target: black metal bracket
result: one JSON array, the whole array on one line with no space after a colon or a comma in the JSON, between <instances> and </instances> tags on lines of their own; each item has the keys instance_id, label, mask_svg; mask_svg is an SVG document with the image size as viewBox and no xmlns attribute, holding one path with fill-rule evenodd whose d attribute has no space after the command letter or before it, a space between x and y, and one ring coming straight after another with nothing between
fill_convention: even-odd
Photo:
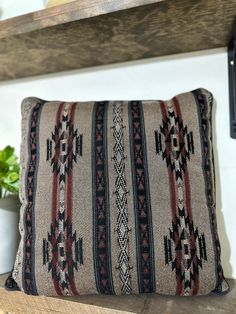
<instances>
[{"instance_id":1,"label":"black metal bracket","mask_svg":"<svg viewBox=\"0 0 236 314\"><path fill-rule=\"evenodd\" d=\"M229 94L230 114L230 136L235 139L236 139L236 18L235 20L232 32L231 39L228 46L228 65L229 85Z\"/></svg>"}]
</instances>

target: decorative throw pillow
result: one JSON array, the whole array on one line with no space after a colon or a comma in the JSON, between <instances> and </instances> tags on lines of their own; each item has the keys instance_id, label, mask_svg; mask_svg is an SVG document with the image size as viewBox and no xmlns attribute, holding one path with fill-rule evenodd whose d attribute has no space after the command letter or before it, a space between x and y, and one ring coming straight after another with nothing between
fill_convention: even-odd
<instances>
[{"instance_id":1,"label":"decorative throw pillow","mask_svg":"<svg viewBox=\"0 0 236 314\"><path fill-rule=\"evenodd\" d=\"M228 290L228 286L224 279L220 258L220 245L217 233L215 206L215 188L212 157L211 126L211 114L213 99L211 93L202 88L191 92L179 95L168 101L112 101L90 102L49 102L34 98L28 98L23 101L22 108L21 187L21 197L22 203L20 229L22 238L12 276L21 290L28 294L53 295L107 294L156 293L172 295L200 295L212 292L222 293ZM13 281L9 280L9 285L14 287Z\"/></svg>"}]
</instances>

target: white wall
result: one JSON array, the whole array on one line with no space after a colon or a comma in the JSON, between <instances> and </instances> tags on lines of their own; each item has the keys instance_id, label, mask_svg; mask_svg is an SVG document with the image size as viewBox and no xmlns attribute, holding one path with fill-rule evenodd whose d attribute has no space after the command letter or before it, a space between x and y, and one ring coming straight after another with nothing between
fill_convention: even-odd
<instances>
[{"instance_id":1,"label":"white wall","mask_svg":"<svg viewBox=\"0 0 236 314\"><path fill-rule=\"evenodd\" d=\"M35 96L50 100L87 100L122 99L167 99L178 93L194 89L200 87L204 87L212 91L217 102L215 117L215 150L217 181L217 211L219 231L222 247L222 259L226 276L236 278L236 243L235 239L236 205L235 187L236 175L236 140L231 139L229 135L229 118L227 60L227 55L224 49L160 58L149 59L149 60L82 70L47 76L0 83L0 147L11 143L19 152L20 132L20 103L23 98L29 96Z\"/></svg>"},{"instance_id":2,"label":"white wall","mask_svg":"<svg viewBox=\"0 0 236 314\"><path fill-rule=\"evenodd\" d=\"M0 20L4 20L9 18L14 17L28 13L43 9L48 1L46 0L0 0Z\"/></svg>"}]
</instances>

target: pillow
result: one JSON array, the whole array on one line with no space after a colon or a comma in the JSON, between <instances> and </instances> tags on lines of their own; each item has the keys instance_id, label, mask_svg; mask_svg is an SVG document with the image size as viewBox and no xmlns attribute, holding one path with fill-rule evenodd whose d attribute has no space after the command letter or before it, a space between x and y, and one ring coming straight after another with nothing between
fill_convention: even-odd
<instances>
[{"instance_id":1,"label":"pillow","mask_svg":"<svg viewBox=\"0 0 236 314\"><path fill-rule=\"evenodd\" d=\"M211 93L203 89L198 89L175 97L168 101L111 101L89 102L49 102L34 98L28 98L23 101L22 108L21 185L20 195L22 203L20 224L21 240L12 276L19 288L27 294L55 296L59 295L156 293L181 296L202 295L212 292L222 293L228 291L228 286L224 279L220 258L220 245L217 233L215 205L215 187L212 154L211 114L213 98ZM9 278L10 286L14 285Z\"/></svg>"}]
</instances>

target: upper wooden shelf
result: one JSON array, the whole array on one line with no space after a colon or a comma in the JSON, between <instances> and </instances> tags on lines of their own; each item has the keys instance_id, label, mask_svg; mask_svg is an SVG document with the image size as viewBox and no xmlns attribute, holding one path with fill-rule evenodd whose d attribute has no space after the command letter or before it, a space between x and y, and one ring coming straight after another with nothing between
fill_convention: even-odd
<instances>
[{"instance_id":1,"label":"upper wooden shelf","mask_svg":"<svg viewBox=\"0 0 236 314\"><path fill-rule=\"evenodd\" d=\"M38 11L31 13L6 20L0 22L0 39L11 36L30 32L43 29L49 27L56 26L67 23L75 21L79 21L83 19L90 18L110 13L137 7L144 5L160 2L165 0L89 0L91 1L83 0L77 0L69 3L48 8Z\"/></svg>"},{"instance_id":2,"label":"upper wooden shelf","mask_svg":"<svg viewBox=\"0 0 236 314\"><path fill-rule=\"evenodd\" d=\"M232 23L236 14L236 0L228 0L227 5L221 0L117 0L78 0L73 2L32 13L0 22L0 80L6 80L81 68L153 57L227 46Z\"/></svg>"}]
</instances>

